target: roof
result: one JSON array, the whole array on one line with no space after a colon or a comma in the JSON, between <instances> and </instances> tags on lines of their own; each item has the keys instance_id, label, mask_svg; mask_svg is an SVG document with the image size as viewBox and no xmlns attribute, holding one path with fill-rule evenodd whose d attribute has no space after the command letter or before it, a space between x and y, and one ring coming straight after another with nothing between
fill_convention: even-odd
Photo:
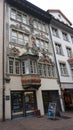
<instances>
[{"instance_id":1,"label":"roof","mask_svg":"<svg viewBox=\"0 0 73 130\"><path fill-rule=\"evenodd\" d=\"M65 20L71 25L72 25L71 21L58 9L50 9L46 11L50 13L55 12L53 13L58 12L65 18Z\"/></svg>"}]
</instances>

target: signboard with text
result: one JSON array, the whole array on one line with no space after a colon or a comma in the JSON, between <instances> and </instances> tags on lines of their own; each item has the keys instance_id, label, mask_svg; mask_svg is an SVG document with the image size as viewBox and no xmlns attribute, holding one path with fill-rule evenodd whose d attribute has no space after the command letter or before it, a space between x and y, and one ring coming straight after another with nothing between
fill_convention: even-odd
<instances>
[{"instance_id":1,"label":"signboard with text","mask_svg":"<svg viewBox=\"0 0 73 130\"><path fill-rule=\"evenodd\" d=\"M55 119L56 113L56 103L50 102L48 108L48 117L52 119Z\"/></svg>"}]
</instances>

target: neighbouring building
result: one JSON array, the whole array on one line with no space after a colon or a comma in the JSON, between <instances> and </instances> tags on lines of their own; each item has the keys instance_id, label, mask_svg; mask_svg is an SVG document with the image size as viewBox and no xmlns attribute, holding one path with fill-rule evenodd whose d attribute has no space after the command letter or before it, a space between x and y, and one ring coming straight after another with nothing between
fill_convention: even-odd
<instances>
[{"instance_id":1,"label":"neighbouring building","mask_svg":"<svg viewBox=\"0 0 73 130\"><path fill-rule=\"evenodd\" d=\"M57 66L58 74L58 82L59 82L63 97L63 100L66 112L67 111L73 111L73 28L71 26L72 24L60 10L48 10L48 11L53 17L51 21L50 28L50 32L51 38L53 45L53 47L55 55L56 62Z\"/></svg>"},{"instance_id":2,"label":"neighbouring building","mask_svg":"<svg viewBox=\"0 0 73 130\"><path fill-rule=\"evenodd\" d=\"M0 70L0 74L1 72L0 79L0 94L1 92L0 99L0 118L1 120L3 115L3 119L12 119L16 117L25 116L31 116L38 110L39 113L39 109L42 116L43 115L48 112L48 106L49 102L56 102L58 107L60 110L64 110L63 107L62 102L61 89L58 82L57 72L56 67L54 55L52 46L52 42L50 37L49 26L52 16L48 13L27 1L25 0L4 0L6 1L1 0L0 3L0 14L1 12L0 19L0 49L0 63L1 61ZM69 76L65 78L69 80ZM70 30L72 30L71 28L67 26ZM70 81L72 77L70 75ZM65 65L67 64L62 64ZM70 69L69 72L70 74Z\"/></svg>"}]
</instances>

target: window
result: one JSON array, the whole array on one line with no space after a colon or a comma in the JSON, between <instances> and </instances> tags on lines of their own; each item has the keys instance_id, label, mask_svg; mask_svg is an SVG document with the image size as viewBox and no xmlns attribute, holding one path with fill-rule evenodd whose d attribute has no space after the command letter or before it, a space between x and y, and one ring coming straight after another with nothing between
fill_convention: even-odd
<instances>
[{"instance_id":1,"label":"window","mask_svg":"<svg viewBox=\"0 0 73 130\"><path fill-rule=\"evenodd\" d=\"M23 23L26 24L27 24L27 16L23 15L22 18Z\"/></svg>"},{"instance_id":2,"label":"window","mask_svg":"<svg viewBox=\"0 0 73 130\"><path fill-rule=\"evenodd\" d=\"M45 32L46 31L46 27L45 24L42 24L42 31Z\"/></svg>"},{"instance_id":3,"label":"window","mask_svg":"<svg viewBox=\"0 0 73 130\"><path fill-rule=\"evenodd\" d=\"M11 11L11 17L12 19L16 19L16 12L13 8Z\"/></svg>"},{"instance_id":4,"label":"window","mask_svg":"<svg viewBox=\"0 0 73 130\"><path fill-rule=\"evenodd\" d=\"M22 22L22 17L20 13L17 13L17 21Z\"/></svg>"},{"instance_id":5,"label":"window","mask_svg":"<svg viewBox=\"0 0 73 130\"><path fill-rule=\"evenodd\" d=\"M67 33L62 32L63 38L65 41L68 41L68 37Z\"/></svg>"},{"instance_id":6,"label":"window","mask_svg":"<svg viewBox=\"0 0 73 130\"><path fill-rule=\"evenodd\" d=\"M34 28L37 28L37 21L35 21L33 22Z\"/></svg>"},{"instance_id":7,"label":"window","mask_svg":"<svg viewBox=\"0 0 73 130\"><path fill-rule=\"evenodd\" d=\"M43 76L42 69L42 64L40 63L38 63L38 72L40 76Z\"/></svg>"},{"instance_id":8,"label":"window","mask_svg":"<svg viewBox=\"0 0 73 130\"><path fill-rule=\"evenodd\" d=\"M12 74L13 74L13 59L9 59L9 73Z\"/></svg>"},{"instance_id":9,"label":"window","mask_svg":"<svg viewBox=\"0 0 73 130\"><path fill-rule=\"evenodd\" d=\"M18 33L18 42L19 44L23 44L23 34L22 33Z\"/></svg>"},{"instance_id":10,"label":"window","mask_svg":"<svg viewBox=\"0 0 73 130\"><path fill-rule=\"evenodd\" d=\"M73 78L73 63L71 63L70 66L71 71L72 75Z\"/></svg>"},{"instance_id":11,"label":"window","mask_svg":"<svg viewBox=\"0 0 73 130\"><path fill-rule=\"evenodd\" d=\"M25 62L23 60L22 65L22 74L25 74Z\"/></svg>"},{"instance_id":12,"label":"window","mask_svg":"<svg viewBox=\"0 0 73 130\"><path fill-rule=\"evenodd\" d=\"M41 49L48 50L49 49L48 42L44 41L45 40L36 39L36 46Z\"/></svg>"},{"instance_id":13,"label":"window","mask_svg":"<svg viewBox=\"0 0 73 130\"><path fill-rule=\"evenodd\" d=\"M60 67L61 75L68 75L67 68L66 69L66 64L64 63L59 63Z\"/></svg>"},{"instance_id":14,"label":"window","mask_svg":"<svg viewBox=\"0 0 73 130\"><path fill-rule=\"evenodd\" d=\"M54 77L55 75L55 70L53 69L55 69L53 65L46 64L42 63L38 63L38 72L41 77Z\"/></svg>"},{"instance_id":15,"label":"window","mask_svg":"<svg viewBox=\"0 0 73 130\"><path fill-rule=\"evenodd\" d=\"M62 48L61 44L55 43L56 51L57 54L62 55L63 54L62 49Z\"/></svg>"},{"instance_id":16,"label":"window","mask_svg":"<svg viewBox=\"0 0 73 130\"><path fill-rule=\"evenodd\" d=\"M28 43L29 37L30 36L23 34L25 33L21 33L17 31L12 30L11 41L11 42L16 43L23 45L26 45Z\"/></svg>"},{"instance_id":17,"label":"window","mask_svg":"<svg viewBox=\"0 0 73 130\"><path fill-rule=\"evenodd\" d=\"M16 31L12 31L12 38L11 36L12 42L17 43L17 32Z\"/></svg>"},{"instance_id":18,"label":"window","mask_svg":"<svg viewBox=\"0 0 73 130\"><path fill-rule=\"evenodd\" d=\"M12 74L20 74L20 61L16 59L12 58L9 58L9 73Z\"/></svg>"},{"instance_id":19,"label":"window","mask_svg":"<svg viewBox=\"0 0 73 130\"><path fill-rule=\"evenodd\" d=\"M52 26L52 31L53 35L59 37L58 30L59 29L57 29L53 27Z\"/></svg>"},{"instance_id":20,"label":"window","mask_svg":"<svg viewBox=\"0 0 73 130\"><path fill-rule=\"evenodd\" d=\"M20 74L20 62L16 60L15 63L15 72L16 74Z\"/></svg>"},{"instance_id":21,"label":"window","mask_svg":"<svg viewBox=\"0 0 73 130\"><path fill-rule=\"evenodd\" d=\"M67 47L66 48L68 57L72 57L72 53L71 48Z\"/></svg>"},{"instance_id":22,"label":"window","mask_svg":"<svg viewBox=\"0 0 73 130\"><path fill-rule=\"evenodd\" d=\"M27 22L27 16L21 12L17 11L19 10L11 9L11 18L18 21L23 23L26 24L27 24L28 20Z\"/></svg>"},{"instance_id":23,"label":"window","mask_svg":"<svg viewBox=\"0 0 73 130\"><path fill-rule=\"evenodd\" d=\"M29 41L29 36L28 35L24 35L24 44L26 45Z\"/></svg>"},{"instance_id":24,"label":"window","mask_svg":"<svg viewBox=\"0 0 73 130\"><path fill-rule=\"evenodd\" d=\"M30 69L31 73L37 73L37 70L36 61L34 61L30 60Z\"/></svg>"},{"instance_id":25,"label":"window","mask_svg":"<svg viewBox=\"0 0 73 130\"><path fill-rule=\"evenodd\" d=\"M41 23L38 22L38 29L41 30Z\"/></svg>"}]
</instances>

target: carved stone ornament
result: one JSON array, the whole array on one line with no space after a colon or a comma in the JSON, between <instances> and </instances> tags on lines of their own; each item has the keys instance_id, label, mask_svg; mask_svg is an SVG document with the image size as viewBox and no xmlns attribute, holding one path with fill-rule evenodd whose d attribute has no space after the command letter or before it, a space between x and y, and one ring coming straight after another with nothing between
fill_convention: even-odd
<instances>
[{"instance_id":1,"label":"carved stone ornament","mask_svg":"<svg viewBox=\"0 0 73 130\"><path fill-rule=\"evenodd\" d=\"M10 55L14 55L12 56L16 55L19 55L20 51L16 48L14 47L10 49Z\"/></svg>"}]
</instances>

